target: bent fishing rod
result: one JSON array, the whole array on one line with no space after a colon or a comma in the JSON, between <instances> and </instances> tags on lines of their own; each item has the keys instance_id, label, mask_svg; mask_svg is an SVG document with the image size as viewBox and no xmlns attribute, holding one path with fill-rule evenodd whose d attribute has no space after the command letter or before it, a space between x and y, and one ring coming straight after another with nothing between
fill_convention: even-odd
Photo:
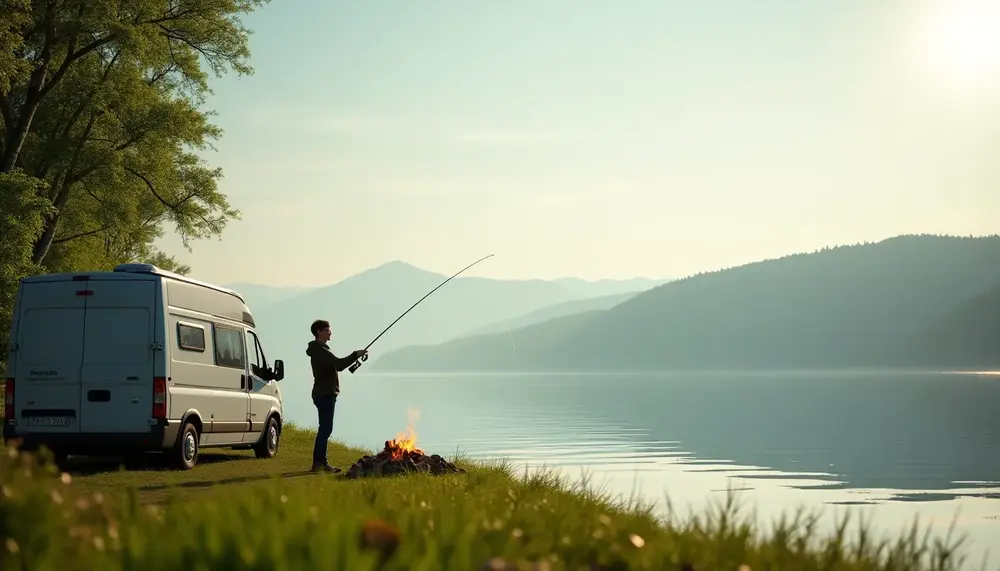
<instances>
[{"instance_id":1,"label":"bent fishing rod","mask_svg":"<svg viewBox=\"0 0 1000 571\"><path fill-rule=\"evenodd\" d=\"M365 347L365 352L382 336L394 325L424 300L440 288L457 276L481 262L495 255L489 254L467 266L461 270L445 280L421 298L392 322L377 336ZM361 358L348 367L349 372L353 374L359 368L363 362L367 361L368 357L366 352Z\"/></svg>"}]
</instances>

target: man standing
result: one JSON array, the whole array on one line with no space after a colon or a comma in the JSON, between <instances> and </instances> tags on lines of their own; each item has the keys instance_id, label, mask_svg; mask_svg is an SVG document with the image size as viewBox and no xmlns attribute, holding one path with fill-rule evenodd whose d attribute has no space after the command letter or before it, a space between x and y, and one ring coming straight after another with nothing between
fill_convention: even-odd
<instances>
[{"instance_id":1,"label":"man standing","mask_svg":"<svg viewBox=\"0 0 1000 571\"><path fill-rule=\"evenodd\" d=\"M306 354L310 357L314 383L312 391L312 399L317 409L319 424L314 447L312 471L336 473L342 470L329 464L327 456L328 441L333 431L333 419L336 400L339 393L339 373L366 354L366 350L356 350L346 357L338 358L332 352L328 344L332 334L329 321L317 320L312 323L310 330L315 339L308 343Z\"/></svg>"}]
</instances>

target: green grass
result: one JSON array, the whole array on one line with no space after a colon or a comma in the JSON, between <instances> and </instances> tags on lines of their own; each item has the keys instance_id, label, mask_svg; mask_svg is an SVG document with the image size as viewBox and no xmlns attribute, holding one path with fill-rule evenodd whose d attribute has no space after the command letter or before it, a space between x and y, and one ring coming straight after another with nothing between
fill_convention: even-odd
<instances>
[{"instance_id":1,"label":"green grass","mask_svg":"<svg viewBox=\"0 0 1000 571\"><path fill-rule=\"evenodd\" d=\"M244 453L203 453L202 464L187 473L168 470L151 462L112 472L92 463L68 467L71 473L61 474L40 457L3 449L0 463L0 567L5 571L142 570L328 570L409 569L439 570L515 569L651 569L736 570L740 568L813 570L956 569L955 545L929 544L917 531L892 543L875 543L862 525L849 535L846 522L840 534L825 538L814 535L809 517L787 522L761 533L740 515L737 504L727 503L703 517L674 522L658 520L647 505L612 500L581 485L573 486L547 471L517 474L506 463L466 464L469 473L435 477L424 475L351 481L332 475L302 475L309 465L312 434L286 426L277 459L257 460ZM365 451L332 444L331 460L345 469Z\"/></svg>"}]
</instances>

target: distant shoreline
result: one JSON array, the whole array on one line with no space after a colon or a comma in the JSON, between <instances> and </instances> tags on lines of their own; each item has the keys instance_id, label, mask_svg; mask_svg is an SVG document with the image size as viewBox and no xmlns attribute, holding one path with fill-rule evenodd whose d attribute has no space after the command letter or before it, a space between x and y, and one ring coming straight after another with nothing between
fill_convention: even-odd
<instances>
[{"instance_id":1,"label":"distant shoreline","mask_svg":"<svg viewBox=\"0 0 1000 571\"><path fill-rule=\"evenodd\" d=\"M1000 371L945 371L944 374L970 375L1000 376Z\"/></svg>"},{"instance_id":2,"label":"distant shoreline","mask_svg":"<svg viewBox=\"0 0 1000 571\"><path fill-rule=\"evenodd\" d=\"M852 375L869 374L915 375L913 374L1000 376L1000 370L919 369L886 367L882 368L867 368L839 367L833 368L799 369L673 369L625 370L618 371L608 370L479 370L445 370L441 371L423 370L406 371L402 370L372 370L368 374L382 376L494 376L538 375L559 376L571 375L596 376L616 375L631 376L668 373L673 374L716 375L723 374L782 375L799 375L839 373Z\"/></svg>"}]
</instances>

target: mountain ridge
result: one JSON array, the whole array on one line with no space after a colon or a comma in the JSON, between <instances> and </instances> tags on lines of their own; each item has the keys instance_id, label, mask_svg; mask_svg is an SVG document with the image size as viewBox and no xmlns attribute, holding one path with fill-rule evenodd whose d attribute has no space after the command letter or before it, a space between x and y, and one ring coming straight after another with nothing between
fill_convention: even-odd
<instances>
[{"instance_id":1,"label":"mountain ridge","mask_svg":"<svg viewBox=\"0 0 1000 571\"><path fill-rule=\"evenodd\" d=\"M268 359L283 358L288 377L308 375L308 363L304 356L305 346L310 338L309 325L315 319L329 319L333 330L331 346L337 354L347 353L368 343L396 318L448 277L398 260L369 268L330 285L310 288L261 307L251 306ZM585 280L576 285L578 294L551 280L503 280L474 276L459 276L424 301L382 337L372 349L375 354L418 342L442 342L488 324L515 318L554 305L587 298ZM629 288L631 280L607 280L594 287L596 291L606 291L608 287Z\"/></svg>"},{"instance_id":2,"label":"mountain ridge","mask_svg":"<svg viewBox=\"0 0 1000 571\"><path fill-rule=\"evenodd\" d=\"M486 335L464 340L386 353L374 363L377 370L588 370L711 367L731 368L874 366L914 363L916 349L906 354L904 339L916 335L930 323L1000 283L1000 235L974 238L926 235L902 235L877 242L829 247L702 273L651 288L607 310L557 319L499 336ZM510 360L508 335L514 339L520 358ZM923 347L924 363L934 354L932 348ZM1000 356L987 354L986 361Z\"/></svg>"}]
</instances>

